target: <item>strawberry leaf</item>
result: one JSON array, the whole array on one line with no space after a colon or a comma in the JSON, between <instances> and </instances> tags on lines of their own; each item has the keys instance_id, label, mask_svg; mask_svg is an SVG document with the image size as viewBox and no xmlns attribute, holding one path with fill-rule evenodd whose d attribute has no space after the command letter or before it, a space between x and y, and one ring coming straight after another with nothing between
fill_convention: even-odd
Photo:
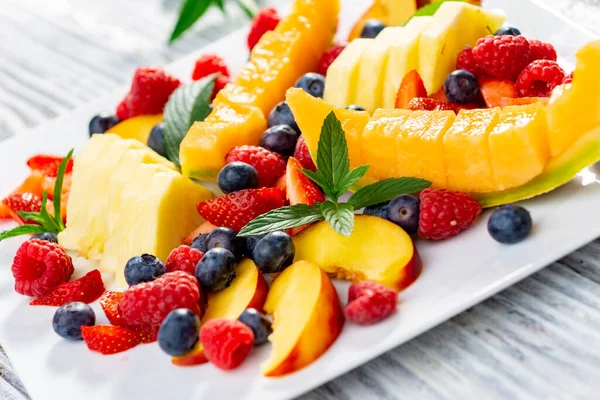
<instances>
[{"instance_id":1,"label":"strawberry leaf","mask_svg":"<svg viewBox=\"0 0 600 400\"><path fill-rule=\"evenodd\" d=\"M340 203L340 204L330 201L326 201L321 204L321 212L331 227L339 234L345 236L350 236L353 230L354 224L354 209L352 205L348 203Z\"/></svg>"},{"instance_id":2,"label":"strawberry leaf","mask_svg":"<svg viewBox=\"0 0 600 400\"><path fill-rule=\"evenodd\" d=\"M281 207L281 208L270 211L256 218L250 222L239 232L238 236L245 236L264 235L273 232L301 226L307 224L324 220L323 215L318 204L311 206L300 204L298 205Z\"/></svg>"}]
</instances>

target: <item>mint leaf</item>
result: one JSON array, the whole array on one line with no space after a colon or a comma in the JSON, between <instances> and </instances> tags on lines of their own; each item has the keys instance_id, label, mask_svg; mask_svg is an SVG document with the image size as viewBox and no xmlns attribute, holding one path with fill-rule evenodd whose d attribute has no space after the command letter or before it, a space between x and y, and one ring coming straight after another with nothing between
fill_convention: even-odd
<instances>
[{"instance_id":1,"label":"mint leaf","mask_svg":"<svg viewBox=\"0 0 600 400\"><path fill-rule=\"evenodd\" d=\"M58 169L56 182L55 180L54 193L55 195L53 199L54 213L54 218L59 228L59 232L65 229L61 214L61 208L62 190L64 178L66 171L67 166L69 162L72 157L74 151L75 150L71 149L65 158L64 157Z\"/></svg>"},{"instance_id":2,"label":"mint leaf","mask_svg":"<svg viewBox=\"0 0 600 400\"><path fill-rule=\"evenodd\" d=\"M38 212L32 212L18 211L17 214L26 222L32 222L40 224L44 224L45 222L44 220Z\"/></svg>"},{"instance_id":3,"label":"mint leaf","mask_svg":"<svg viewBox=\"0 0 600 400\"><path fill-rule=\"evenodd\" d=\"M340 189L340 195L344 193L357 181L365 175L370 166L371 165L362 165L350 171L343 179L340 183L339 191Z\"/></svg>"},{"instance_id":4,"label":"mint leaf","mask_svg":"<svg viewBox=\"0 0 600 400\"><path fill-rule=\"evenodd\" d=\"M329 183L325 181L323 177L316 172L310 171L312 170L302 169L301 172L314 182L320 187L324 189L328 184Z\"/></svg>"},{"instance_id":5,"label":"mint leaf","mask_svg":"<svg viewBox=\"0 0 600 400\"><path fill-rule=\"evenodd\" d=\"M318 204L311 206L299 204L299 205L281 207L281 208L273 210L256 218L250 222L239 232L238 236L245 236L262 235L281 230L297 227L314 222L320 221L324 219Z\"/></svg>"},{"instance_id":6,"label":"mint leaf","mask_svg":"<svg viewBox=\"0 0 600 400\"><path fill-rule=\"evenodd\" d=\"M168 40L169 44L176 40L198 20L204 15L212 3L212 0L185 0L181 7L179 16L175 26Z\"/></svg>"},{"instance_id":7,"label":"mint leaf","mask_svg":"<svg viewBox=\"0 0 600 400\"><path fill-rule=\"evenodd\" d=\"M179 166L179 150L181 142L187 133L192 124L196 121L203 121L210 112L210 99L214 86L214 81L217 76L213 74L193 83L179 87L170 97L165 107L164 116L164 141L167 158Z\"/></svg>"},{"instance_id":8,"label":"mint leaf","mask_svg":"<svg viewBox=\"0 0 600 400\"><path fill-rule=\"evenodd\" d=\"M408 194L417 192L430 186L432 182L417 178L389 178L364 187L352 194L348 200L348 203L352 204L356 210L372 205L388 201L401 194Z\"/></svg>"},{"instance_id":9,"label":"mint leaf","mask_svg":"<svg viewBox=\"0 0 600 400\"><path fill-rule=\"evenodd\" d=\"M322 187L326 195L335 200L345 192L340 192L340 183L349 171L348 150L344 132L340 122L332 111L324 120L322 127L318 145L316 165L317 165L317 172L322 178L326 185Z\"/></svg>"},{"instance_id":10,"label":"mint leaf","mask_svg":"<svg viewBox=\"0 0 600 400\"><path fill-rule=\"evenodd\" d=\"M238 5L246 15L250 18L254 18L254 17L259 11L259 7L256 1L254 0L236 0L236 1Z\"/></svg>"},{"instance_id":11,"label":"mint leaf","mask_svg":"<svg viewBox=\"0 0 600 400\"><path fill-rule=\"evenodd\" d=\"M420 8L406 21L405 25L413 18L419 16L433 16L444 2L450 1L459 2L463 2L466 0L438 0L438 1L428 4Z\"/></svg>"},{"instance_id":12,"label":"mint leaf","mask_svg":"<svg viewBox=\"0 0 600 400\"><path fill-rule=\"evenodd\" d=\"M47 209L47 192L43 190L42 195L42 204L41 209L39 213L39 217L42 221L42 225L50 232L57 233L62 230L61 226L62 222L59 224L55 218L51 215L49 213Z\"/></svg>"},{"instance_id":13,"label":"mint leaf","mask_svg":"<svg viewBox=\"0 0 600 400\"><path fill-rule=\"evenodd\" d=\"M352 205L348 203L343 203L339 204L331 201L326 201L321 204L321 212L331 227L339 234L345 236L350 236L353 230L354 224L354 209Z\"/></svg>"},{"instance_id":14,"label":"mint leaf","mask_svg":"<svg viewBox=\"0 0 600 400\"><path fill-rule=\"evenodd\" d=\"M11 230L5 231L0 232L0 241L10 238L28 234L38 234L43 233L47 231L43 226L37 225L22 225L24 226L19 226Z\"/></svg>"},{"instance_id":15,"label":"mint leaf","mask_svg":"<svg viewBox=\"0 0 600 400\"><path fill-rule=\"evenodd\" d=\"M214 2L221 11L221 12L225 14L226 12L223 0L214 0Z\"/></svg>"}]
</instances>

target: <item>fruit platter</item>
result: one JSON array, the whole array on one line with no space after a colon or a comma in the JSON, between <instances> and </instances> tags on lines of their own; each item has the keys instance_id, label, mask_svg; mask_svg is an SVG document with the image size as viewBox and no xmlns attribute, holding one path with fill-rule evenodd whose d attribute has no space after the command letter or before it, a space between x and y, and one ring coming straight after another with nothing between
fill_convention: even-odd
<instances>
[{"instance_id":1,"label":"fruit platter","mask_svg":"<svg viewBox=\"0 0 600 400\"><path fill-rule=\"evenodd\" d=\"M127 88L0 145L0 340L34 400L48 398L79 399L248 398L292 398L374 358L525 277L600 235L600 188L595 165L600 159L600 40L532 1L386 1L293 0L288 9L264 9L243 29L167 67L139 66Z\"/></svg>"}]
</instances>

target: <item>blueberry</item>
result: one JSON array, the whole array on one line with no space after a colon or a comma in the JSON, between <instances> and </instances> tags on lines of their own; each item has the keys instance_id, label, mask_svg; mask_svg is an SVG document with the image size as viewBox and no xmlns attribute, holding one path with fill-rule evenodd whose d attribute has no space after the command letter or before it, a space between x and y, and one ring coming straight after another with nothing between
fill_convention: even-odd
<instances>
[{"instance_id":1,"label":"blueberry","mask_svg":"<svg viewBox=\"0 0 600 400\"><path fill-rule=\"evenodd\" d=\"M224 227L219 227L211 231L208 235L205 242L207 251L214 248L224 248L230 251L238 261L242 258L245 252L245 240L237 235L236 231L230 228Z\"/></svg>"},{"instance_id":2,"label":"blueberry","mask_svg":"<svg viewBox=\"0 0 600 400\"><path fill-rule=\"evenodd\" d=\"M385 24L379 20L375 19L370 19L366 21L360 36L362 38L372 38L370 39L376 38L381 31L386 28Z\"/></svg>"},{"instance_id":3,"label":"blueberry","mask_svg":"<svg viewBox=\"0 0 600 400\"><path fill-rule=\"evenodd\" d=\"M284 157L288 157L294 154L295 149L298 138L298 134L294 129L287 125L276 125L266 130L261 137L259 145L271 151L278 153Z\"/></svg>"},{"instance_id":4,"label":"blueberry","mask_svg":"<svg viewBox=\"0 0 600 400\"><path fill-rule=\"evenodd\" d=\"M383 202L385 203L380 203L375 205L366 207L363 212L363 214L368 215L376 216L385 219L387 219L387 211L389 202Z\"/></svg>"},{"instance_id":5,"label":"blueberry","mask_svg":"<svg viewBox=\"0 0 600 400\"><path fill-rule=\"evenodd\" d=\"M202 253L206 253L207 249L206 244L206 239L208 236L208 234L199 234L192 242L190 246L192 248L194 248L202 252Z\"/></svg>"},{"instance_id":6,"label":"blueberry","mask_svg":"<svg viewBox=\"0 0 600 400\"><path fill-rule=\"evenodd\" d=\"M57 243L58 243L58 238L56 234L49 232L43 232L45 233L38 234L33 236L32 239L38 239L50 242Z\"/></svg>"},{"instance_id":7,"label":"blueberry","mask_svg":"<svg viewBox=\"0 0 600 400\"><path fill-rule=\"evenodd\" d=\"M162 275L167 272L166 268L163 262L155 256L148 254L143 254L139 256L132 257L127 263L125 267L125 279L129 286L136 285L140 283L153 281Z\"/></svg>"},{"instance_id":8,"label":"blueberry","mask_svg":"<svg viewBox=\"0 0 600 400\"><path fill-rule=\"evenodd\" d=\"M360 111L366 111L363 107L355 104L353 104L348 106L345 108L349 110Z\"/></svg>"},{"instance_id":9,"label":"blueberry","mask_svg":"<svg viewBox=\"0 0 600 400\"><path fill-rule=\"evenodd\" d=\"M287 125L291 127L299 134L301 134L300 130L295 120L295 118L287 102L283 101L276 105L276 106L270 113L268 117L268 127L272 127L278 125Z\"/></svg>"},{"instance_id":10,"label":"blueberry","mask_svg":"<svg viewBox=\"0 0 600 400\"><path fill-rule=\"evenodd\" d=\"M170 356L182 356L188 353L192 350L199 339L200 321L197 315L189 309L182 308L171 311L163 321L158 332L158 343L161 349Z\"/></svg>"},{"instance_id":11,"label":"blueberry","mask_svg":"<svg viewBox=\"0 0 600 400\"><path fill-rule=\"evenodd\" d=\"M228 164L220 170L217 180L219 188L226 194L245 189L258 188L258 173L254 167L244 162L233 162Z\"/></svg>"},{"instance_id":12,"label":"blueberry","mask_svg":"<svg viewBox=\"0 0 600 400\"><path fill-rule=\"evenodd\" d=\"M295 254L295 246L290 236L286 232L278 231L267 235L257 243L253 251L253 259L258 268L264 273L277 273L282 271L287 267L292 264Z\"/></svg>"},{"instance_id":13,"label":"blueberry","mask_svg":"<svg viewBox=\"0 0 600 400\"><path fill-rule=\"evenodd\" d=\"M505 35L516 36L520 36L521 34L520 30L515 27L508 26L504 26L499 29L495 34L495 36L501 36Z\"/></svg>"},{"instance_id":14,"label":"blueberry","mask_svg":"<svg viewBox=\"0 0 600 400\"><path fill-rule=\"evenodd\" d=\"M295 85L296 88L300 88L302 89L314 97L323 98L325 83L325 78L323 75L316 73L307 73L299 78Z\"/></svg>"},{"instance_id":15,"label":"blueberry","mask_svg":"<svg viewBox=\"0 0 600 400\"><path fill-rule=\"evenodd\" d=\"M272 332L271 321L264 315L256 310L257 309L249 308L242 312L238 319L240 321L250 328L251 328L254 334L254 345L260 345L264 344L268 341L268 337Z\"/></svg>"},{"instance_id":16,"label":"blueberry","mask_svg":"<svg viewBox=\"0 0 600 400\"><path fill-rule=\"evenodd\" d=\"M89 135L91 136L94 134L102 134L119 123L120 121L116 116L107 112L102 112L91 119L89 123Z\"/></svg>"},{"instance_id":17,"label":"blueberry","mask_svg":"<svg viewBox=\"0 0 600 400\"><path fill-rule=\"evenodd\" d=\"M530 214L525 208L514 205L505 205L496 209L491 215L488 221L488 231L493 239L501 243L508 244L514 244L523 240L530 233L532 226L532 219Z\"/></svg>"},{"instance_id":18,"label":"blueberry","mask_svg":"<svg viewBox=\"0 0 600 400\"><path fill-rule=\"evenodd\" d=\"M260 235L262 236L249 236L245 237L245 255L249 258L253 260L253 252L256 245L264 236L265 235Z\"/></svg>"},{"instance_id":19,"label":"blueberry","mask_svg":"<svg viewBox=\"0 0 600 400\"><path fill-rule=\"evenodd\" d=\"M472 73L465 70L456 70L448 75L444 84L444 91L449 100L455 103L461 104L465 104L473 102L479 94L479 84L476 78Z\"/></svg>"},{"instance_id":20,"label":"blueberry","mask_svg":"<svg viewBox=\"0 0 600 400\"><path fill-rule=\"evenodd\" d=\"M419 225L420 205L420 201L418 197L410 195L400 195L395 198L389 203L387 211L387 219L401 227L409 234L416 233Z\"/></svg>"},{"instance_id":21,"label":"blueberry","mask_svg":"<svg viewBox=\"0 0 600 400\"><path fill-rule=\"evenodd\" d=\"M161 122L154 126L151 131L148 140L147 145L153 150L161 156L166 157L166 152L164 144L164 123Z\"/></svg>"},{"instance_id":22,"label":"blueberry","mask_svg":"<svg viewBox=\"0 0 600 400\"><path fill-rule=\"evenodd\" d=\"M207 251L203 257L198 263L196 267L195 275L201 285L205 290L214 292L225 288L229 286L231 282L235 277L235 257L228 249L216 247Z\"/></svg>"},{"instance_id":23,"label":"blueberry","mask_svg":"<svg viewBox=\"0 0 600 400\"><path fill-rule=\"evenodd\" d=\"M89 305L82 302L71 302L59 307L54 314L52 323L54 331L60 336L69 340L83 340L81 329L82 326L94 326L96 320L94 311L92 309Z\"/></svg>"}]
</instances>

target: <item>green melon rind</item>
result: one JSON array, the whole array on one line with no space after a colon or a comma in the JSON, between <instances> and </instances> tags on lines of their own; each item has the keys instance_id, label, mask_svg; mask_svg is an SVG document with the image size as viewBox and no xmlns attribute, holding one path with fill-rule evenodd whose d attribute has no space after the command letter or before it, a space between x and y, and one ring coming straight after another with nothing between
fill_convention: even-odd
<instances>
[{"instance_id":1,"label":"green melon rind","mask_svg":"<svg viewBox=\"0 0 600 400\"><path fill-rule=\"evenodd\" d=\"M218 170L211 169L203 170L195 170L187 168L182 164L182 174L187 177L203 181L210 181L212 182L217 180Z\"/></svg>"}]
</instances>

